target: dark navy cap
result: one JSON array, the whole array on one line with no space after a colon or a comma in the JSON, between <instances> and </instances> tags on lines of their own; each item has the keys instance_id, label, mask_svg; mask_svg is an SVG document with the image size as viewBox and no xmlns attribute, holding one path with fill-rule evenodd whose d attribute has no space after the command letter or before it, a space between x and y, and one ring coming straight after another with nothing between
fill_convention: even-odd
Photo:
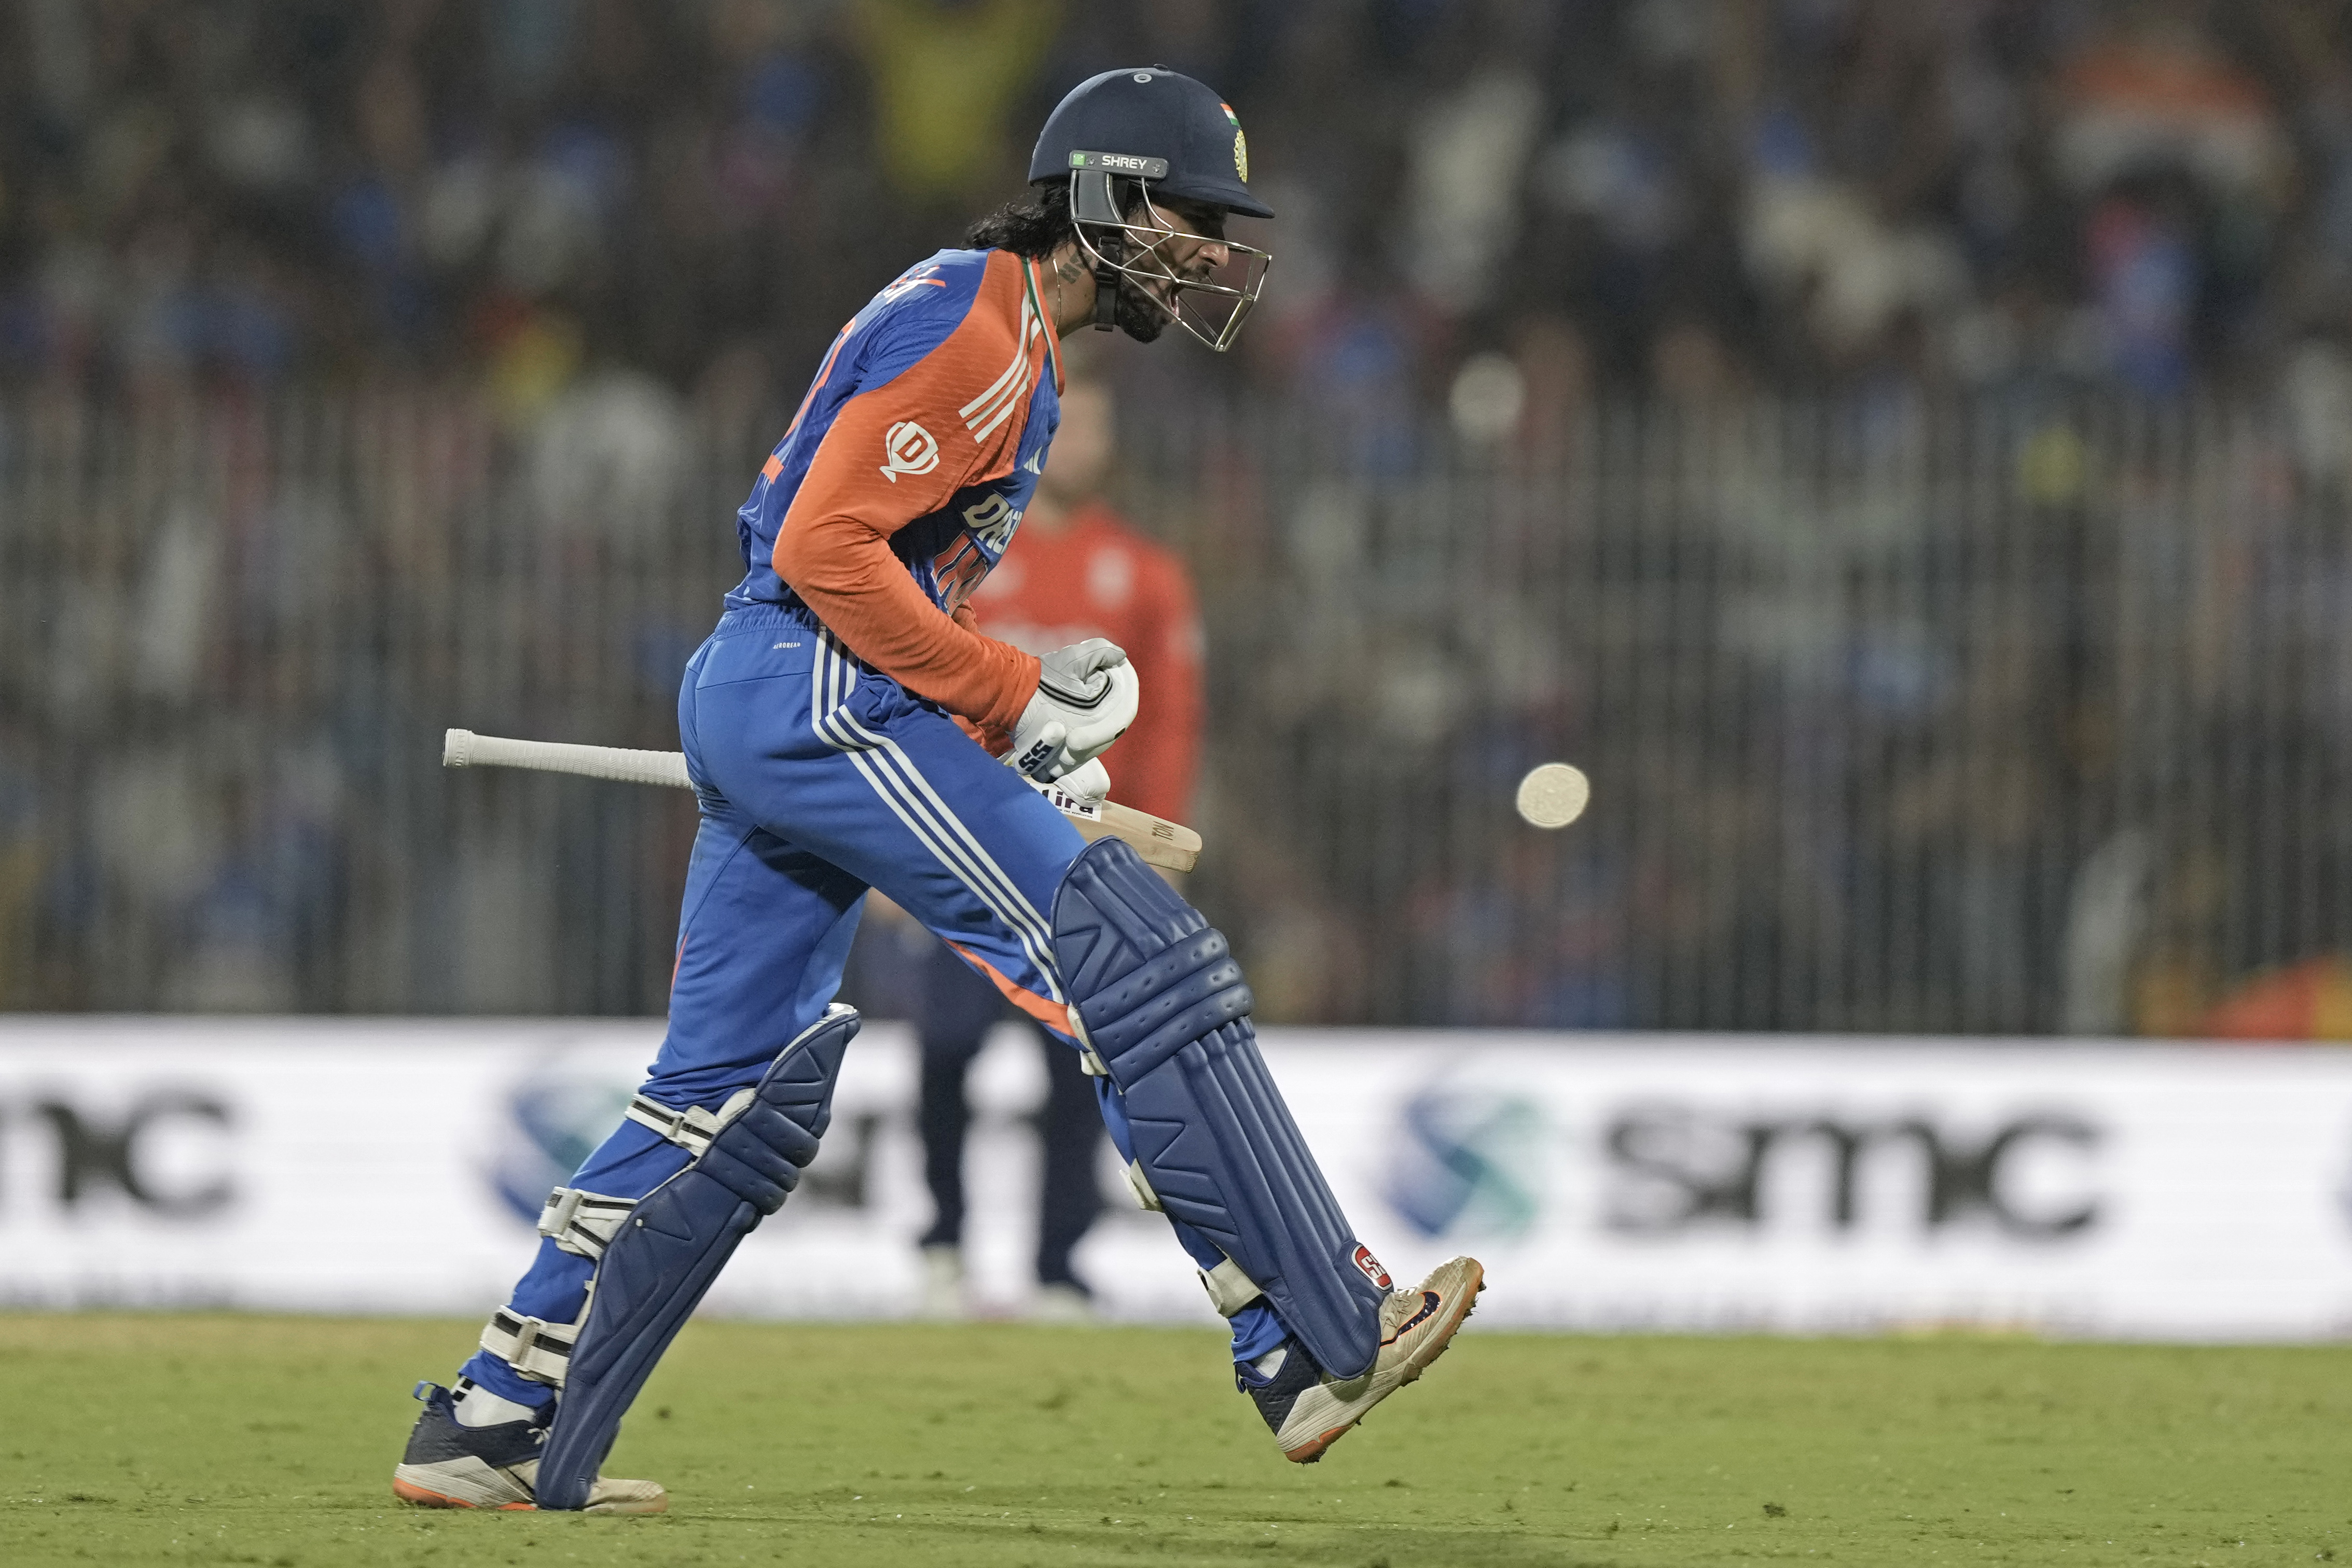
<instances>
[{"instance_id":1,"label":"dark navy cap","mask_svg":"<svg viewBox=\"0 0 2352 1568\"><path fill-rule=\"evenodd\" d=\"M1028 174L1032 183L1066 177L1073 169L1098 168L1150 181L1153 191L1223 207L1249 216L1270 218L1275 214L1247 190L1247 146L1237 118L1208 86L1163 67L1113 70L1091 78L1070 91L1049 117L1036 145Z\"/></svg>"}]
</instances>

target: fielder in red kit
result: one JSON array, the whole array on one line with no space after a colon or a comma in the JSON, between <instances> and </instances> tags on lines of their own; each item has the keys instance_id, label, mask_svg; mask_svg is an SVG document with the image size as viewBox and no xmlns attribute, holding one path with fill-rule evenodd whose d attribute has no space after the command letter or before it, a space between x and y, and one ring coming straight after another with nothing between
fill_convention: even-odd
<instances>
[{"instance_id":1,"label":"fielder in red kit","mask_svg":"<svg viewBox=\"0 0 2352 1568\"><path fill-rule=\"evenodd\" d=\"M975 591L970 601L986 634L1032 653L1093 637L1107 638L1123 648L1147 685L1137 718L1116 749L1113 795L1122 803L1172 821L1189 821L1198 769L1202 713L1202 634L1191 577L1180 558L1127 524L1098 494L1115 446L1115 421L1110 394L1101 384L1079 377L1067 382L1052 463L1042 476L1015 547Z\"/></svg>"},{"instance_id":2,"label":"fielder in red kit","mask_svg":"<svg viewBox=\"0 0 2352 1568\"><path fill-rule=\"evenodd\" d=\"M1116 444L1111 395L1101 383L1076 375L1066 385L1055 449L1012 548L969 601L985 634L1028 652L1102 637L1126 650L1146 692L1136 720L1108 758L1116 800L1160 817L1188 821L1198 773L1202 716L1202 633L1191 578L1180 558L1127 524L1099 495ZM917 1019L922 1051L920 1123L936 1219L924 1237L927 1311L951 1316L962 1309L963 1151L970 1115L965 1095L967 1071L992 1024L1022 1016L944 945L934 945L920 979ZM1043 1118L1036 1312L1048 1318L1079 1318L1090 1312L1091 1291L1072 1267L1072 1253L1100 1209L1096 1168L1102 1132L1094 1093L1073 1053L1039 1030L1050 1090Z\"/></svg>"}]
</instances>

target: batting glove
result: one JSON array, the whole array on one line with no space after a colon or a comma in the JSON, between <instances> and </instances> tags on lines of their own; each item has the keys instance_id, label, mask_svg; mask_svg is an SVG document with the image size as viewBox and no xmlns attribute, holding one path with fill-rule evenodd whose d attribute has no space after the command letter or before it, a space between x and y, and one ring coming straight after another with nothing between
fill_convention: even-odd
<instances>
[{"instance_id":1,"label":"batting glove","mask_svg":"<svg viewBox=\"0 0 2352 1568\"><path fill-rule=\"evenodd\" d=\"M1087 805L1099 805L1108 798L1111 786L1108 773L1099 758L1087 761L1061 777L1056 782L1058 789Z\"/></svg>"},{"instance_id":2,"label":"batting glove","mask_svg":"<svg viewBox=\"0 0 2352 1568\"><path fill-rule=\"evenodd\" d=\"M1139 708L1139 681L1123 649L1098 637L1043 654L1039 685L1017 723L1005 762L1034 779L1049 781L1060 779L1108 748L1131 725Z\"/></svg>"}]
</instances>

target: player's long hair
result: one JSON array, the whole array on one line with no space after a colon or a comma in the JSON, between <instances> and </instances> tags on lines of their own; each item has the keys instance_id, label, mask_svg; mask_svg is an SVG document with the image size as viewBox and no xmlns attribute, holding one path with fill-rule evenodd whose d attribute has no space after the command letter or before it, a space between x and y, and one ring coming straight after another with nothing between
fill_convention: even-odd
<instances>
[{"instance_id":1,"label":"player's long hair","mask_svg":"<svg viewBox=\"0 0 2352 1568\"><path fill-rule=\"evenodd\" d=\"M1003 249L1028 258L1043 259L1075 235L1067 183L1046 184L1034 203L1008 203L972 223L968 231L966 243L974 249Z\"/></svg>"},{"instance_id":2,"label":"player's long hair","mask_svg":"<svg viewBox=\"0 0 2352 1568\"><path fill-rule=\"evenodd\" d=\"M972 223L967 233L967 246L976 249L1003 249L1026 258L1044 260L1064 243L1076 238L1067 182L1045 185L1034 203L1009 203ZM1114 312L1118 328L1139 342L1151 342L1160 335L1170 319L1141 294L1132 282L1122 276L1116 283ZM1134 193L1129 210L1141 207L1143 199L1139 183L1119 182L1120 193ZM1124 248L1125 237L1114 231L1098 242L1117 255Z\"/></svg>"}]
</instances>

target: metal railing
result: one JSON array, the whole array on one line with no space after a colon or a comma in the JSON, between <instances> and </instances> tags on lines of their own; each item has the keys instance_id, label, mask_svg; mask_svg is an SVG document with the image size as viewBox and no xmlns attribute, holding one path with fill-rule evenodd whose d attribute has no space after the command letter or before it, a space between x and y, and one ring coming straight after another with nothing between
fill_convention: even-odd
<instances>
[{"instance_id":1,"label":"metal railing","mask_svg":"<svg viewBox=\"0 0 2352 1568\"><path fill-rule=\"evenodd\" d=\"M1236 939L1266 1017L1307 1020L1978 1032L2181 1030L2246 976L2352 945L2352 506L2268 409L2016 397L1947 405L1895 397L1859 402L1601 407L1485 449L1402 417L1209 400L1127 421L1120 502L1193 561L1211 622L1211 755L1198 818L1210 845L1192 893ZM777 425L773 413L697 416L641 382L595 381L519 432L466 396L407 388L254 402L22 395L0 402L0 1006L22 1009L657 1012L693 818L684 796L579 780L440 772L441 728L673 747L677 674L740 570L730 518ZM1550 758L1584 767L1595 797L1576 826L1541 833L1512 812L1519 774Z\"/></svg>"}]
</instances>

